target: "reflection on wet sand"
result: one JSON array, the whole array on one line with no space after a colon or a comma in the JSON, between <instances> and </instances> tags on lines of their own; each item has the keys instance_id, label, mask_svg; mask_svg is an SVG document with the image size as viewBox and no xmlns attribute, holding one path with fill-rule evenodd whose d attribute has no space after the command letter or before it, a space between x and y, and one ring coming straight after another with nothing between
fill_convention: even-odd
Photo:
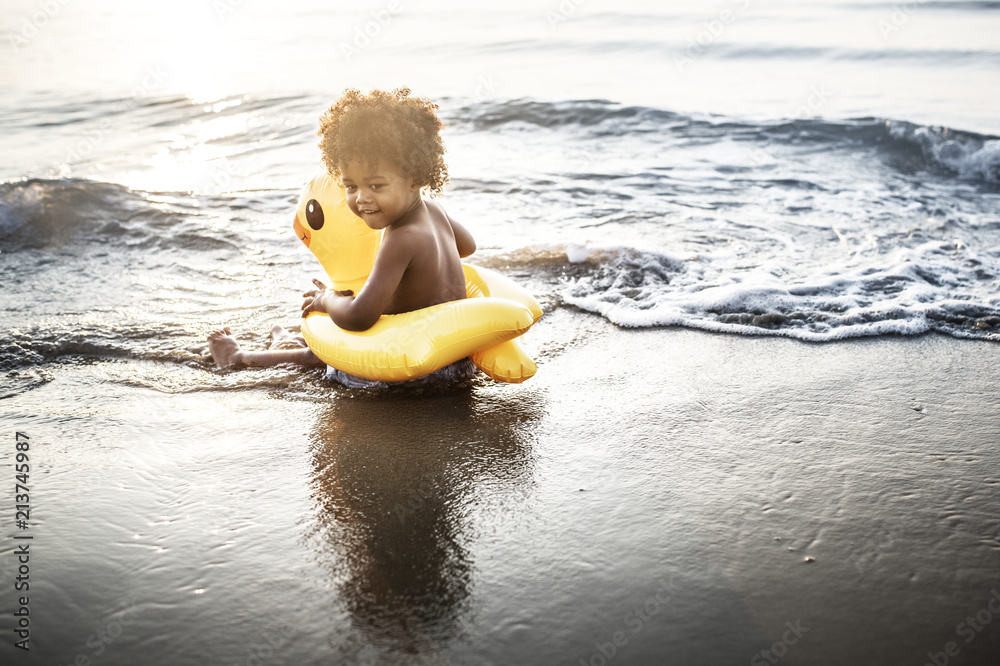
<instances>
[{"instance_id":1,"label":"reflection on wet sand","mask_svg":"<svg viewBox=\"0 0 1000 666\"><path fill-rule=\"evenodd\" d=\"M532 425L542 412L523 392L480 397L466 388L458 392L433 395L395 395L371 399L339 400L320 415L311 434L313 445L313 486L317 515L312 530L346 609L368 650L432 658L460 633L467 616L473 569L468 547L477 530L470 520L479 506L505 493L530 487L533 473Z\"/></svg>"}]
</instances>

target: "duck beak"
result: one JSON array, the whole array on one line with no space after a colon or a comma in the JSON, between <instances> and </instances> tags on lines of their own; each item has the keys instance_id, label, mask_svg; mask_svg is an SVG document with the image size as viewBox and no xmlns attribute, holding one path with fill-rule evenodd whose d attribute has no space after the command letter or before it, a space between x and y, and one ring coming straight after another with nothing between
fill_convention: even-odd
<instances>
[{"instance_id":1,"label":"duck beak","mask_svg":"<svg viewBox=\"0 0 1000 666\"><path fill-rule=\"evenodd\" d=\"M297 236L305 245L308 248L310 244L310 237L305 228L300 221L298 214L296 214L293 224L293 228Z\"/></svg>"}]
</instances>

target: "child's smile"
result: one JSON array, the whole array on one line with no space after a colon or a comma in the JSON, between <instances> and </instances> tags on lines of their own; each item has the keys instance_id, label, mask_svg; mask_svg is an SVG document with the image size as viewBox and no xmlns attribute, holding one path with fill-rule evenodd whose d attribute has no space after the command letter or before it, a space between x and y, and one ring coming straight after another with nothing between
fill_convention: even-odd
<instances>
[{"instance_id":1,"label":"child's smile","mask_svg":"<svg viewBox=\"0 0 1000 666\"><path fill-rule=\"evenodd\" d=\"M382 162L374 166L354 160L342 167L341 174L349 208L365 222L371 229L384 229L400 219L404 215L420 200L420 188L414 185L411 178L404 178L394 168Z\"/></svg>"}]
</instances>

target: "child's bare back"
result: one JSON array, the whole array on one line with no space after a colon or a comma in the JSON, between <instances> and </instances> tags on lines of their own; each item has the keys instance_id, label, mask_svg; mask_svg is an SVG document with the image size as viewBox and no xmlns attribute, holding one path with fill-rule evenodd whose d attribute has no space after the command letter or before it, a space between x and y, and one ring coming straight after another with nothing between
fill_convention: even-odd
<instances>
[{"instance_id":1,"label":"child's bare back","mask_svg":"<svg viewBox=\"0 0 1000 666\"><path fill-rule=\"evenodd\" d=\"M385 311L386 315L412 311L440 303L466 298L465 278L460 258L468 256L475 251L476 245L470 233L463 227L449 218L443 208L434 202L420 201L416 207L407 215L407 219L383 239L383 244L388 243L409 249L410 261Z\"/></svg>"}]
</instances>

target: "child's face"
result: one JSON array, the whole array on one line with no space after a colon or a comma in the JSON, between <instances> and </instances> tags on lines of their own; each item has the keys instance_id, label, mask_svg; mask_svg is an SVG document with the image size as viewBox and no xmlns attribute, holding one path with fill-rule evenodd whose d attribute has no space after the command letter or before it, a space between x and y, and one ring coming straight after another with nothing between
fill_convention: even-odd
<instances>
[{"instance_id":1,"label":"child's face","mask_svg":"<svg viewBox=\"0 0 1000 666\"><path fill-rule=\"evenodd\" d=\"M401 217L416 203L420 196L420 188L414 185L412 178L405 178L392 166L383 161L374 166L365 164L356 159L341 167L341 177L346 193L349 208L365 222L371 229L383 229L397 221Z\"/></svg>"}]
</instances>

